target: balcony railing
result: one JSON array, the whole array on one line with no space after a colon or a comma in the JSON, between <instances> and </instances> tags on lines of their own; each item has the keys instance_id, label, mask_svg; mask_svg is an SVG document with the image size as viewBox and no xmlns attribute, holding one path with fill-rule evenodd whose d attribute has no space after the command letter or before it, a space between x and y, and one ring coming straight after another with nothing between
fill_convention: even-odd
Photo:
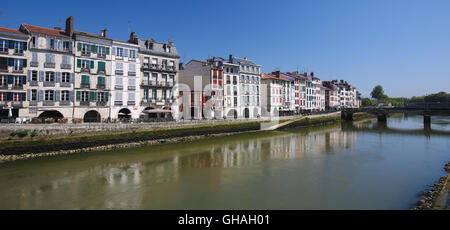
<instances>
[{"instance_id":1,"label":"balcony railing","mask_svg":"<svg viewBox=\"0 0 450 230\"><path fill-rule=\"evenodd\" d=\"M128 71L128 76L136 76L136 72L134 71Z\"/></svg>"},{"instance_id":2,"label":"balcony railing","mask_svg":"<svg viewBox=\"0 0 450 230\"><path fill-rule=\"evenodd\" d=\"M121 89L119 90L123 89L123 85L115 85L115 89Z\"/></svg>"},{"instance_id":3,"label":"balcony railing","mask_svg":"<svg viewBox=\"0 0 450 230\"><path fill-rule=\"evenodd\" d=\"M51 63L45 62L44 64L44 68L55 68L55 63Z\"/></svg>"},{"instance_id":4,"label":"balcony railing","mask_svg":"<svg viewBox=\"0 0 450 230\"><path fill-rule=\"evenodd\" d=\"M43 103L44 106L54 106L55 102L53 101L48 100L44 100Z\"/></svg>"},{"instance_id":5,"label":"balcony railing","mask_svg":"<svg viewBox=\"0 0 450 230\"><path fill-rule=\"evenodd\" d=\"M136 86L132 85L134 86L129 85L131 86L128 86L128 90L135 90L136 88Z\"/></svg>"},{"instance_id":6,"label":"balcony railing","mask_svg":"<svg viewBox=\"0 0 450 230\"><path fill-rule=\"evenodd\" d=\"M88 72L89 73L90 72L90 68L86 67L81 67L81 72Z\"/></svg>"},{"instance_id":7,"label":"balcony railing","mask_svg":"<svg viewBox=\"0 0 450 230\"><path fill-rule=\"evenodd\" d=\"M82 56L90 57L91 55L91 53L86 51L82 51L81 53L81 57Z\"/></svg>"},{"instance_id":8,"label":"balcony railing","mask_svg":"<svg viewBox=\"0 0 450 230\"><path fill-rule=\"evenodd\" d=\"M40 64L36 61L31 61L30 63L30 67L38 67L39 65Z\"/></svg>"},{"instance_id":9,"label":"balcony railing","mask_svg":"<svg viewBox=\"0 0 450 230\"><path fill-rule=\"evenodd\" d=\"M89 106L90 104L90 102L88 101L80 101L80 106Z\"/></svg>"},{"instance_id":10,"label":"balcony railing","mask_svg":"<svg viewBox=\"0 0 450 230\"><path fill-rule=\"evenodd\" d=\"M46 87L54 87L55 86L55 82L53 81L44 81L43 86Z\"/></svg>"},{"instance_id":11,"label":"balcony railing","mask_svg":"<svg viewBox=\"0 0 450 230\"><path fill-rule=\"evenodd\" d=\"M97 101L96 104L98 106L106 106L106 101Z\"/></svg>"},{"instance_id":12,"label":"balcony railing","mask_svg":"<svg viewBox=\"0 0 450 230\"><path fill-rule=\"evenodd\" d=\"M80 88L89 88L90 87L90 83L81 83L80 86Z\"/></svg>"},{"instance_id":13,"label":"balcony railing","mask_svg":"<svg viewBox=\"0 0 450 230\"><path fill-rule=\"evenodd\" d=\"M60 82L60 87L71 87L71 83L69 82Z\"/></svg>"},{"instance_id":14,"label":"balcony railing","mask_svg":"<svg viewBox=\"0 0 450 230\"><path fill-rule=\"evenodd\" d=\"M70 105L70 101L68 100L63 100L59 102L59 105L62 106L66 105Z\"/></svg>"},{"instance_id":15,"label":"balcony railing","mask_svg":"<svg viewBox=\"0 0 450 230\"><path fill-rule=\"evenodd\" d=\"M123 105L123 102L121 101L116 101L115 100L114 105Z\"/></svg>"},{"instance_id":16,"label":"balcony railing","mask_svg":"<svg viewBox=\"0 0 450 230\"><path fill-rule=\"evenodd\" d=\"M71 64L61 64L60 67L62 69L71 69L72 65L71 67Z\"/></svg>"},{"instance_id":17,"label":"balcony railing","mask_svg":"<svg viewBox=\"0 0 450 230\"><path fill-rule=\"evenodd\" d=\"M129 101L128 100L127 105L135 105L135 101Z\"/></svg>"},{"instance_id":18,"label":"balcony railing","mask_svg":"<svg viewBox=\"0 0 450 230\"><path fill-rule=\"evenodd\" d=\"M123 75L123 70L115 70L115 74L118 75Z\"/></svg>"},{"instance_id":19,"label":"balcony railing","mask_svg":"<svg viewBox=\"0 0 450 230\"><path fill-rule=\"evenodd\" d=\"M105 89L106 85L104 84L97 84L97 89Z\"/></svg>"},{"instance_id":20,"label":"balcony railing","mask_svg":"<svg viewBox=\"0 0 450 230\"><path fill-rule=\"evenodd\" d=\"M23 101L12 101L11 105L12 103L12 106L17 106L22 107L23 105Z\"/></svg>"},{"instance_id":21,"label":"balcony railing","mask_svg":"<svg viewBox=\"0 0 450 230\"><path fill-rule=\"evenodd\" d=\"M31 86L38 86L38 81L30 81L29 84Z\"/></svg>"}]
</instances>

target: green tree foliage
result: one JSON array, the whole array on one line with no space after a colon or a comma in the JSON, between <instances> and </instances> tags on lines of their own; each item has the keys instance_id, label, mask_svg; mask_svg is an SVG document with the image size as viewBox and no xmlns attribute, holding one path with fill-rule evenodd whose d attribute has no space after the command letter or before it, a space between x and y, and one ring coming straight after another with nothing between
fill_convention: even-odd
<instances>
[{"instance_id":1,"label":"green tree foliage","mask_svg":"<svg viewBox=\"0 0 450 230\"><path fill-rule=\"evenodd\" d=\"M361 101L361 105L364 107L371 106L375 106L376 104L375 100L372 100L368 98L362 98Z\"/></svg>"},{"instance_id":2,"label":"green tree foliage","mask_svg":"<svg viewBox=\"0 0 450 230\"><path fill-rule=\"evenodd\" d=\"M387 95L384 94L384 90L382 86L380 85L376 85L378 86L375 86L371 93L371 97L378 100L382 100L387 98Z\"/></svg>"}]
</instances>

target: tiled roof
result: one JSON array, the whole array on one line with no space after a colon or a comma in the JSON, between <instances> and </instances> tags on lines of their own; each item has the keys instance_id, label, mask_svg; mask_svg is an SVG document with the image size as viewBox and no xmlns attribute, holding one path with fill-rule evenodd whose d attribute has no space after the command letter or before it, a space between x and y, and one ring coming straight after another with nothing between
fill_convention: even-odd
<instances>
[{"instance_id":1,"label":"tiled roof","mask_svg":"<svg viewBox=\"0 0 450 230\"><path fill-rule=\"evenodd\" d=\"M0 32L5 32L19 34L25 34L19 31L20 30L13 29L2 27L0 27Z\"/></svg>"},{"instance_id":2,"label":"tiled roof","mask_svg":"<svg viewBox=\"0 0 450 230\"><path fill-rule=\"evenodd\" d=\"M262 80L267 79L281 80L288 81L287 79L281 76L279 78L272 74L263 74L263 76L261 78Z\"/></svg>"},{"instance_id":3,"label":"tiled roof","mask_svg":"<svg viewBox=\"0 0 450 230\"><path fill-rule=\"evenodd\" d=\"M68 37L68 35L64 32L66 31L61 30L45 28L31 25L26 24L22 24L25 28L31 32L38 33L55 36L64 37Z\"/></svg>"}]
</instances>

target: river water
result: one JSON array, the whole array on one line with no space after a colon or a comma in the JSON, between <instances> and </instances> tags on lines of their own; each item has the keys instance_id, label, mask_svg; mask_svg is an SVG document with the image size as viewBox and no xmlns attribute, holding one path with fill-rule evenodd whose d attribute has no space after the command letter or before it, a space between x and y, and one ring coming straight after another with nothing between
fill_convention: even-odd
<instances>
[{"instance_id":1,"label":"river water","mask_svg":"<svg viewBox=\"0 0 450 230\"><path fill-rule=\"evenodd\" d=\"M410 115L389 118L385 124L372 121L303 129L242 134L187 143L147 147L110 152L88 153L12 162L0 164L0 209L409 209L418 198L418 194L445 174L443 167L450 158L450 117L432 117L431 127L424 127L422 117Z\"/></svg>"}]
</instances>

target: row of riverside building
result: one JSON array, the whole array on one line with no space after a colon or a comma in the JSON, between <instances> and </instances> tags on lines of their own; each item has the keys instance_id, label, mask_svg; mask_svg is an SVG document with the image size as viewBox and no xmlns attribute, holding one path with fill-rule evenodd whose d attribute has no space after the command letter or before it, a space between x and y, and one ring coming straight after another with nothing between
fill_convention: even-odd
<instances>
[{"instance_id":1,"label":"row of riverside building","mask_svg":"<svg viewBox=\"0 0 450 230\"><path fill-rule=\"evenodd\" d=\"M207 60L192 60L184 66L179 60L180 56L173 42L158 42L152 39L142 39L132 32L128 41L121 41L108 38L106 29L99 34L88 33L74 29L74 20L71 15L66 21L65 29L59 28L46 28L25 24L20 25L19 29L0 28L0 119L8 121L28 121L36 118L60 120L66 122L92 122L126 120L141 120L146 121L170 119L200 119L209 113L216 118L255 118L273 113L286 114L294 114L306 111L324 111L359 106L359 100L356 88L343 81L322 81L312 73L284 72L277 71L267 74L261 74L261 66L246 58L237 58L230 55L228 59L215 57ZM213 105L205 109L207 103Z\"/></svg>"}]
</instances>

